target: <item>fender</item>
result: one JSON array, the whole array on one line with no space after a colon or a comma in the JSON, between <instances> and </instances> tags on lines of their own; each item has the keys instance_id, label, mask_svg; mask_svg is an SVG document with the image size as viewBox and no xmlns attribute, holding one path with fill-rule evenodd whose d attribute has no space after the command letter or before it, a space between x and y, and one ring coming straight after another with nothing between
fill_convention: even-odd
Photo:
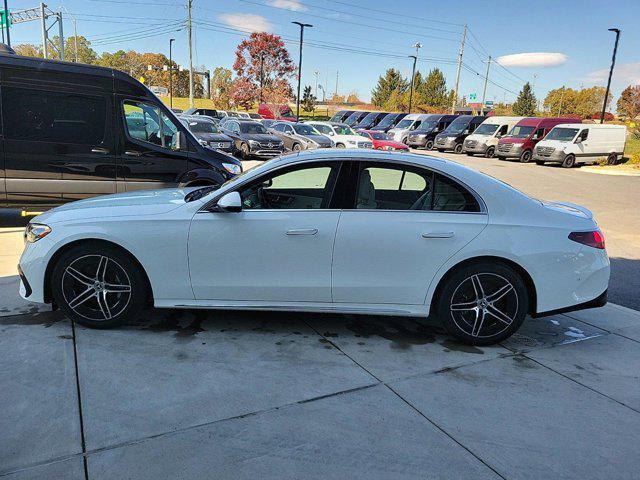
<instances>
[{"instance_id":1,"label":"fender","mask_svg":"<svg viewBox=\"0 0 640 480\"><path fill-rule=\"evenodd\" d=\"M184 187L195 182L200 182L215 185L220 185L229 179L223 175L220 171L212 169L200 168L198 169L191 170L182 174L178 181L180 187Z\"/></svg>"}]
</instances>

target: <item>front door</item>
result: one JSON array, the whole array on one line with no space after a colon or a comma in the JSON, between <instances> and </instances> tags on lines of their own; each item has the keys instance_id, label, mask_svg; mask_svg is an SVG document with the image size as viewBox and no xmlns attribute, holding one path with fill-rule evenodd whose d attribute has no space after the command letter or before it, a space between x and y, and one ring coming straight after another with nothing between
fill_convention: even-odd
<instances>
[{"instance_id":1,"label":"front door","mask_svg":"<svg viewBox=\"0 0 640 480\"><path fill-rule=\"evenodd\" d=\"M181 151L177 149L177 133L180 129L173 119L166 115L159 106L148 101L120 98L118 107L120 139L118 147L118 191L128 190L152 189L176 186L188 167L188 154L185 146Z\"/></svg>"},{"instance_id":2,"label":"front door","mask_svg":"<svg viewBox=\"0 0 640 480\"><path fill-rule=\"evenodd\" d=\"M225 212L201 211L194 216L189 235L189 263L192 286L197 300L265 302L331 302L331 265L333 244L340 211L330 208L331 197L340 166L339 162L326 163L308 162L267 173L239 188L243 206L242 212Z\"/></svg>"},{"instance_id":3,"label":"front door","mask_svg":"<svg viewBox=\"0 0 640 480\"><path fill-rule=\"evenodd\" d=\"M362 163L356 176L357 190L354 208L342 212L336 236L333 264L333 300L337 303L382 304L423 304L431 281L440 267L454 254L480 233L487 223L487 217L474 195L452 179L424 168L393 163Z\"/></svg>"}]
</instances>

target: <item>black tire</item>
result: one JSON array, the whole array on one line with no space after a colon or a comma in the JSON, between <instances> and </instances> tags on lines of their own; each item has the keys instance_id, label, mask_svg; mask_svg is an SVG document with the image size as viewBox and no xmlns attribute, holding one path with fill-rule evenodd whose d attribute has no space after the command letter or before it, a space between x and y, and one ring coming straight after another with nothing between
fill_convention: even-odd
<instances>
[{"instance_id":1,"label":"black tire","mask_svg":"<svg viewBox=\"0 0 640 480\"><path fill-rule=\"evenodd\" d=\"M528 163L531 161L532 157L532 151L530 150L526 150L522 152L519 158L519 161L522 163Z\"/></svg>"},{"instance_id":2,"label":"black tire","mask_svg":"<svg viewBox=\"0 0 640 480\"><path fill-rule=\"evenodd\" d=\"M434 142L430 140L425 143L425 148L428 150L433 150Z\"/></svg>"},{"instance_id":3,"label":"black tire","mask_svg":"<svg viewBox=\"0 0 640 480\"><path fill-rule=\"evenodd\" d=\"M522 325L529 308L527 289L522 277L512 268L502 263L490 262L481 262L461 267L446 277L437 297L434 301L435 313L449 333L464 343L480 346L498 343L508 338ZM478 294L478 279L482 288Z\"/></svg>"},{"instance_id":4,"label":"black tire","mask_svg":"<svg viewBox=\"0 0 640 480\"><path fill-rule=\"evenodd\" d=\"M439 148L436 150L441 153L444 153L445 151L445 149L441 149Z\"/></svg>"},{"instance_id":5,"label":"black tire","mask_svg":"<svg viewBox=\"0 0 640 480\"><path fill-rule=\"evenodd\" d=\"M504 161L506 160L506 157L500 156L495 157L499 160Z\"/></svg>"},{"instance_id":6,"label":"black tire","mask_svg":"<svg viewBox=\"0 0 640 480\"><path fill-rule=\"evenodd\" d=\"M561 165L564 168L571 168L575 165L576 159L576 157L572 154L568 154L564 159Z\"/></svg>"},{"instance_id":7,"label":"black tire","mask_svg":"<svg viewBox=\"0 0 640 480\"><path fill-rule=\"evenodd\" d=\"M51 276L51 287L53 299L59 308L72 320L87 327L103 329L115 327L134 319L140 311L148 302L150 292L146 276L136 261L127 253L115 247L99 243L89 243L72 248L63 253L54 266Z\"/></svg>"},{"instance_id":8,"label":"black tire","mask_svg":"<svg viewBox=\"0 0 640 480\"><path fill-rule=\"evenodd\" d=\"M470 152L465 152L467 156L473 157L474 155L474 153Z\"/></svg>"},{"instance_id":9,"label":"black tire","mask_svg":"<svg viewBox=\"0 0 640 480\"><path fill-rule=\"evenodd\" d=\"M606 165L616 165L618 160L618 156L616 153L612 153L608 155L606 163L608 164Z\"/></svg>"},{"instance_id":10,"label":"black tire","mask_svg":"<svg viewBox=\"0 0 640 480\"><path fill-rule=\"evenodd\" d=\"M463 144L461 143L459 143L454 146L453 152L457 154L461 154L463 149Z\"/></svg>"},{"instance_id":11,"label":"black tire","mask_svg":"<svg viewBox=\"0 0 640 480\"><path fill-rule=\"evenodd\" d=\"M536 165L540 166L544 166L546 163L546 162L541 160L537 160L535 161Z\"/></svg>"},{"instance_id":12,"label":"black tire","mask_svg":"<svg viewBox=\"0 0 640 480\"><path fill-rule=\"evenodd\" d=\"M486 151L485 152L485 157L488 158L493 158L495 154L495 147L488 147Z\"/></svg>"},{"instance_id":13,"label":"black tire","mask_svg":"<svg viewBox=\"0 0 640 480\"><path fill-rule=\"evenodd\" d=\"M297 152L301 151L301 145L298 143L294 143L292 146L292 151Z\"/></svg>"},{"instance_id":14,"label":"black tire","mask_svg":"<svg viewBox=\"0 0 640 480\"><path fill-rule=\"evenodd\" d=\"M340 148L342 149L346 148L344 144L342 143L337 143L336 146L336 148Z\"/></svg>"},{"instance_id":15,"label":"black tire","mask_svg":"<svg viewBox=\"0 0 640 480\"><path fill-rule=\"evenodd\" d=\"M240 155L243 160L249 159L250 155L250 150L248 144L245 143L241 143L240 148Z\"/></svg>"}]
</instances>

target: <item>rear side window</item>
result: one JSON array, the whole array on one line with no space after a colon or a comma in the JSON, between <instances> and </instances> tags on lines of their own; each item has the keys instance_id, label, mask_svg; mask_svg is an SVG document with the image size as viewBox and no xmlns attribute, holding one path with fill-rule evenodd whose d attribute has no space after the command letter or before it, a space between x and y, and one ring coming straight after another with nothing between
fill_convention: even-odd
<instances>
[{"instance_id":1,"label":"rear side window","mask_svg":"<svg viewBox=\"0 0 640 480\"><path fill-rule=\"evenodd\" d=\"M76 144L98 145L104 142L107 113L106 99L72 93L56 92L50 92L12 87L2 87L2 103L5 114L4 131L6 139Z\"/></svg>"},{"instance_id":2,"label":"rear side window","mask_svg":"<svg viewBox=\"0 0 640 480\"><path fill-rule=\"evenodd\" d=\"M433 198L432 203L432 210L437 211L479 212L480 212L480 207L474 195L464 187L453 180L443 175L436 174Z\"/></svg>"}]
</instances>

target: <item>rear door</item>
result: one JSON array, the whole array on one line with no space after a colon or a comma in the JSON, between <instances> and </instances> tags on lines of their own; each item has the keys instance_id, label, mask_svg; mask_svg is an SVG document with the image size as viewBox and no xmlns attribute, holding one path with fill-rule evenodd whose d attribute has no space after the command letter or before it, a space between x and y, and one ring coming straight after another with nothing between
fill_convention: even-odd
<instances>
[{"instance_id":1,"label":"rear door","mask_svg":"<svg viewBox=\"0 0 640 480\"><path fill-rule=\"evenodd\" d=\"M400 163L372 162L354 162L356 169L351 181L356 184L346 190L356 191L356 197L349 208L342 211L337 230L333 258L332 281L333 301L337 303L382 304L423 304L430 283L443 263L479 234L487 223L487 216L476 197L455 180L425 168Z\"/></svg>"},{"instance_id":2,"label":"rear door","mask_svg":"<svg viewBox=\"0 0 640 480\"><path fill-rule=\"evenodd\" d=\"M116 153L118 161L118 191L124 191L170 187L176 186L188 167L188 151L185 145L181 151L177 149L177 132L187 130L164 113L160 106L149 101L117 96L118 104L116 108L119 139Z\"/></svg>"},{"instance_id":3,"label":"rear door","mask_svg":"<svg viewBox=\"0 0 640 480\"><path fill-rule=\"evenodd\" d=\"M50 206L89 196L115 192L115 166L111 122L112 116L110 94L96 92L84 93L58 88L44 89L37 86L22 87L15 85L2 87L2 102L5 115L4 124L4 142L7 198L9 203L20 206Z\"/></svg>"}]
</instances>

